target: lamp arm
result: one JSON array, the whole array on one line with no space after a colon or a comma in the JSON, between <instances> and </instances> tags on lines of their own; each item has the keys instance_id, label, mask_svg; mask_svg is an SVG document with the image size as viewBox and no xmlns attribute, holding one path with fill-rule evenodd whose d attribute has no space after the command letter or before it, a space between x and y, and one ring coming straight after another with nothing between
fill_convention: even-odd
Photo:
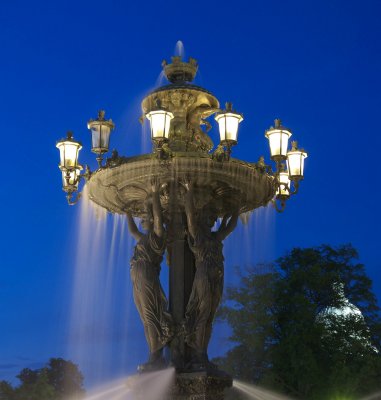
<instances>
[{"instance_id":1,"label":"lamp arm","mask_svg":"<svg viewBox=\"0 0 381 400\"><path fill-rule=\"evenodd\" d=\"M91 178L92 172L87 164L85 167L85 172L81 175L79 175L79 178L84 178L86 182Z\"/></svg>"},{"instance_id":2,"label":"lamp arm","mask_svg":"<svg viewBox=\"0 0 381 400\"><path fill-rule=\"evenodd\" d=\"M67 200L69 205L74 205L81 199L82 195L82 193L80 192L76 192L76 195L74 199L73 198L73 193L75 192L68 192L66 196Z\"/></svg>"},{"instance_id":3,"label":"lamp arm","mask_svg":"<svg viewBox=\"0 0 381 400\"><path fill-rule=\"evenodd\" d=\"M286 200L282 199L281 201L280 199L280 207L276 199L271 200L272 204L276 210L277 212L282 213L285 209L286 204Z\"/></svg>"},{"instance_id":4,"label":"lamp arm","mask_svg":"<svg viewBox=\"0 0 381 400\"><path fill-rule=\"evenodd\" d=\"M290 188L290 194L292 194L293 195L298 193L299 187L299 179L294 179L293 181L292 179L293 185L292 191Z\"/></svg>"}]
</instances>

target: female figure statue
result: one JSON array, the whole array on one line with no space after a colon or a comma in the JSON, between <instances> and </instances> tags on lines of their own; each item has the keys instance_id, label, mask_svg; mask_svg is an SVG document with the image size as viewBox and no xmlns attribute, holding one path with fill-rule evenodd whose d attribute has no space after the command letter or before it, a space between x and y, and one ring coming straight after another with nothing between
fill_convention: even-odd
<instances>
[{"instance_id":1,"label":"female figure statue","mask_svg":"<svg viewBox=\"0 0 381 400\"><path fill-rule=\"evenodd\" d=\"M150 354L148 362L139 366L139 371L148 371L158 369L165 367L165 361L162 354L163 347L170 341L172 334L172 320L171 316L167 311L167 300L161 286L159 277L161 268L160 266L165 250L166 241L162 218L159 195L159 185L155 181L152 185L152 204L146 203L146 217L142 219L142 226L146 233L140 232L137 227L132 216L127 213L128 224L130 232L137 242L130 262L131 268L130 272L133 285L133 292L134 300L144 327L145 335L149 348Z\"/></svg>"},{"instance_id":2,"label":"female figure statue","mask_svg":"<svg viewBox=\"0 0 381 400\"><path fill-rule=\"evenodd\" d=\"M207 209L197 212L194 203L193 183L186 183L185 211L187 218L189 245L195 257L196 272L185 316L185 341L191 349L191 359L189 368L193 370L204 370L216 367L208 361L207 349L211 334L214 317L222 296L224 273L223 240L233 231L236 226L239 213L239 209L231 216L225 215L218 230L212 232L217 216Z\"/></svg>"}]
</instances>

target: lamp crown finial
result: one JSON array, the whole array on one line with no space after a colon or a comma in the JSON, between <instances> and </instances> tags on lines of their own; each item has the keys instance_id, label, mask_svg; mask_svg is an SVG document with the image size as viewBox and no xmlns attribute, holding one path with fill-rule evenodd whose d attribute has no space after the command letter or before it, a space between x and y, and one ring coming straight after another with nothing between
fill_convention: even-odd
<instances>
[{"instance_id":1,"label":"lamp crown finial","mask_svg":"<svg viewBox=\"0 0 381 400\"><path fill-rule=\"evenodd\" d=\"M99 110L98 113L98 120L102 121L103 120L105 119L105 110Z\"/></svg>"},{"instance_id":2,"label":"lamp crown finial","mask_svg":"<svg viewBox=\"0 0 381 400\"><path fill-rule=\"evenodd\" d=\"M73 139L73 132L72 131L68 131L67 134L67 139L71 139L69 140Z\"/></svg>"},{"instance_id":3,"label":"lamp crown finial","mask_svg":"<svg viewBox=\"0 0 381 400\"><path fill-rule=\"evenodd\" d=\"M181 63L182 59L182 57L180 56L172 56L171 59L173 64L177 64Z\"/></svg>"},{"instance_id":4,"label":"lamp crown finial","mask_svg":"<svg viewBox=\"0 0 381 400\"><path fill-rule=\"evenodd\" d=\"M169 65L165 60L161 63L164 70L164 74L171 83L190 82L194 79L197 72L198 66L196 59L190 57L188 62L182 60L182 56L172 56L171 59L172 62Z\"/></svg>"},{"instance_id":5,"label":"lamp crown finial","mask_svg":"<svg viewBox=\"0 0 381 400\"><path fill-rule=\"evenodd\" d=\"M232 102L227 102L225 103L226 111L231 111L233 110L233 106Z\"/></svg>"},{"instance_id":6,"label":"lamp crown finial","mask_svg":"<svg viewBox=\"0 0 381 400\"><path fill-rule=\"evenodd\" d=\"M280 128L281 126L281 120L278 118L274 120L275 128Z\"/></svg>"},{"instance_id":7,"label":"lamp crown finial","mask_svg":"<svg viewBox=\"0 0 381 400\"><path fill-rule=\"evenodd\" d=\"M292 148L292 150L297 150L298 148L298 142L297 141L293 141L291 142Z\"/></svg>"}]
</instances>

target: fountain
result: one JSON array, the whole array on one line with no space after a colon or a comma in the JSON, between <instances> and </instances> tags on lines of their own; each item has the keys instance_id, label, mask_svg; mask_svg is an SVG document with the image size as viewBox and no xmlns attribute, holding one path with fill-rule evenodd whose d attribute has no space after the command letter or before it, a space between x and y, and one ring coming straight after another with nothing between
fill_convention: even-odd
<instances>
[{"instance_id":1,"label":"fountain","mask_svg":"<svg viewBox=\"0 0 381 400\"><path fill-rule=\"evenodd\" d=\"M274 173L262 158L252 164L232 157L232 148L238 143L238 127L243 118L228 102L223 111L216 97L209 91L192 83L198 68L197 61L191 57L187 63L179 56L174 56L171 63L163 62L163 72L170 83L155 90L142 100L142 121L149 119L151 125L152 153L130 157L122 157L114 150L111 157L104 161L102 156L108 152L110 135L115 126L111 120L106 120L104 111L100 111L96 120L90 120L88 126L92 134L92 151L97 154L98 170L91 172L88 167L81 175L82 166L78 163L78 153L82 146L73 139L72 133L56 144L60 150L63 185L69 204L74 204L84 195L101 209L114 214L126 215L131 235L135 238L136 244L131 264L134 300L143 324L150 355L148 361L137 368L141 374L151 374L171 366L176 372L167 397L174 400L199 399L223 399L225 389L232 386L232 378L210 362L207 353L214 317L222 295L224 274L223 240L234 230L239 216L272 202L278 211L283 211L288 198L298 191L299 183L303 178L304 159L308 155L293 142L292 149L288 151L288 140L292 133L278 121L265 133L270 143L271 157L277 167ZM166 252L169 269L169 295L167 299L161 286L159 275L161 263ZM208 133L211 128L208 118L214 114L219 126L221 140L216 149ZM81 178L86 180L86 190L82 193L77 192ZM142 230L136 225L135 218L141 219Z\"/></svg>"}]
</instances>

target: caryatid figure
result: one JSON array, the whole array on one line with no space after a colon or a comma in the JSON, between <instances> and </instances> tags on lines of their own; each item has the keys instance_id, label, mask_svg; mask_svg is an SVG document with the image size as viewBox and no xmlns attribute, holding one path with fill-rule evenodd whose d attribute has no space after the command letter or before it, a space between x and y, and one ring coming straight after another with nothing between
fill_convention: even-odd
<instances>
[{"instance_id":1,"label":"caryatid figure","mask_svg":"<svg viewBox=\"0 0 381 400\"><path fill-rule=\"evenodd\" d=\"M238 207L234 215L225 215L218 230L214 231L212 229L218 217L206 208L197 212L194 203L193 183L189 182L185 184L187 191L185 198L185 210L187 218L189 245L194 255L196 271L189 300L186 308L185 321L185 341L191 349L191 359L188 367L192 370L204 370L216 367L208 359L207 350L212 330L212 326L216 311L221 299L223 290L224 270L223 241L236 227L239 211Z\"/></svg>"},{"instance_id":2,"label":"caryatid figure","mask_svg":"<svg viewBox=\"0 0 381 400\"><path fill-rule=\"evenodd\" d=\"M142 220L141 224L146 233L139 231L132 216L127 214L128 223L130 232L137 242L130 262L131 268L130 272L133 285L133 292L134 300L144 327L145 335L149 348L150 354L148 362L139 366L139 370L144 371L148 371L158 369L165 367L165 362L162 352L166 344L171 340L173 333L173 327L171 315L167 311L167 300L161 285L159 277L163 256L166 246L166 237L163 225L162 214L159 195L159 185L155 181L152 185L152 205L146 200L146 215Z\"/></svg>"}]
</instances>

